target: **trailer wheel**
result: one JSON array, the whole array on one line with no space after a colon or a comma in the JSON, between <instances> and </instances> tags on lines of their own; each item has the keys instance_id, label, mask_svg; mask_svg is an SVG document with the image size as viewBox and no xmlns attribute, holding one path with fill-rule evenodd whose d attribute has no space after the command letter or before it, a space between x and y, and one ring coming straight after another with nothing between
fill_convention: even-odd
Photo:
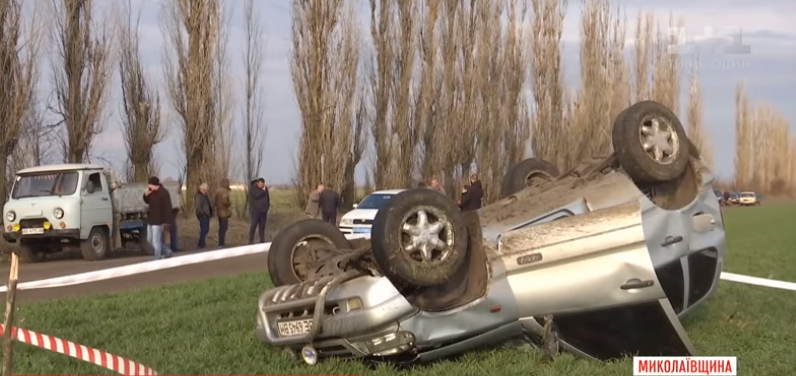
<instances>
[{"instance_id":1,"label":"trailer wheel","mask_svg":"<svg viewBox=\"0 0 796 376\"><path fill-rule=\"evenodd\" d=\"M81 240L80 245L81 254L86 261L95 261L103 259L107 256L109 247L108 236L107 231L101 227L93 227L86 240Z\"/></svg>"}]
</instances>

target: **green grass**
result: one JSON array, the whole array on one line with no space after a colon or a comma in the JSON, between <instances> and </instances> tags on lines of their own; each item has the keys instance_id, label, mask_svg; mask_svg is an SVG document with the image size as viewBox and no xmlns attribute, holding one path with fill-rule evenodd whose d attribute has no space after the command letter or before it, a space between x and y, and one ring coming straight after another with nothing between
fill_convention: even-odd
<instances>
[{"instance_id":1,"label":"green grass","mask_svg":"<svg viewBox=\"0 0 796 376\"><path fill-rule=\"evenodd\" d=\"M600 363L578 359L565 355L552 362L543 361L539 353L531 349L500 349L469 353L455 361L447 361L413 370L395 370L386 366L371 370L357 361L327 361L311 367L289 359L279 351L258 342L253 335L256 299L269 285L267 276L262 273L138 291L129 293L37 303L22 306L17 316L20 326L99 348L149 365L162 374L330 374L409 375L627 375L632 373L630 362ZM722 282L717 295L684 322L695 345L702 355L733 355L738 357L739 375L790 375L796 367L792 347L796 342L796 292ZM729 234L726 271L796 281L796 252L792 251L796 236L791 224L796 205L781 204L767 207L730 209L726 212L727 228ZM14 359L16 374L105 374L109 372L89 364L25 345L18 345Z\"/></svg>"}]
</instances>

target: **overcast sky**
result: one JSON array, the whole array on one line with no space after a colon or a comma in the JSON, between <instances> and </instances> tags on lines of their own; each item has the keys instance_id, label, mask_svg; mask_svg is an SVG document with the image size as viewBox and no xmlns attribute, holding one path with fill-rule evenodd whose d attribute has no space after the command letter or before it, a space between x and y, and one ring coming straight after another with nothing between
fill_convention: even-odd
<instances>
[{"instance_id":1,"label":"overcast sky","mask_svg":"<svg viewBox=\"0 0 796 376\"><path fill-rule=\"evenodd\" d=\"M796 132L796 25L791 18L796 12L796 2L783 0L705 0L652 2L647 0L624 0L613 3L623 6L631 28L639 10L651 11L664 21L671 14L684 18L688 39L702 40L709 27L715 37L724 38L729 45L731 37L743 31L742 44L751 46L750 54L728 54L702 44L698 47L701 60L699 73L704 92L705 120L714 141L718 174L722 177L731 177L734 145L734 94L737 83L745 79L753 101L771 103L784 112L791 122L791 129ZM265 104L268 132L264 154L265 159L263 175L271 183L288 183L294 170L300 122L288 66L290 29L290 0L262 0L257 3L265 28L267 43L262 85L266 88ZM161 35L159 13L161 0L133 0L134 6L142 10L141 26L142 52L149 73L156 82L163 82L161 67L164 41ZM95 141L93 153L121 168L125 160L120 121L119 96L117 87L109 100L108 114L110 121L105 132ZM582 1L570 0L564 34L564 52L567 83L573 87L579 86L578 31ZM229 53L234 72L242 72L243 36L243 1L229 1L228 5L232 9ZM176 176L182 159L179 155L180 133L173 130L156 151L164 176ZM686 57L683 64L685 73L690 69L690 58ZM360 167L357 172L361 178L364 167ZM112 2L100 2L102 8ZM362 14L364 24L368 15Z\"/></svg>"}]
</instances>

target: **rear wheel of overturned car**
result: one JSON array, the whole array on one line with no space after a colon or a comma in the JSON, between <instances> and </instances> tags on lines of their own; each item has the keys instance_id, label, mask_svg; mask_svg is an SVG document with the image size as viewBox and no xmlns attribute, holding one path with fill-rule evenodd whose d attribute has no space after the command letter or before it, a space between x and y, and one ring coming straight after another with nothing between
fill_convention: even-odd
<instances>
[{"instance_id":1,"label":"rear wheel of overturned car","mask_svg":"<svg viewBox=\"0 0 796 376\"><path fill-rule=\"evenodd\" d=\"M300 283L310 278L314 269L322 266L323 261L336 254L336 250L350 249L350 245L344 234L334 225L317 219L305 219L291 224L280 230L272 243L267 256L268 272L275 287Z\"/></svg>"},{"instance_id":2,"label":"rear wheel of overturned car","mask_svg":"<svg viewBox=\"0 0 796 376\"><path fill-rule=\"evenodd\" d=\"M373 248L373 256L381 271L395 284L402 287L426 287L438 285L446 282L456 274L464 265L467 255L468 242L467 227L460 211L453 200L435 191L421 188L404 191L394 197L387 206L379 210L374 220L371 239Z\"/></svg>"},{"instance_id":3,"label":"rear wheel of overturned car","mask_svg":"<svg viewBox=\"0 0 796 376\"><path fill-rule=\"evenodd\" d=\"M19 259L21 263L37 263L42 262L46 259L47 251L40 248L33 244L20 243L19 246L18 253Z\"/></svg>"},{"instance_id":4,"label":"rear wheel of overturned car","mask_svg":"<svg viewBox=\"0 0 796 376\"><path fill-rule=\"evenodd\" d=\"M90 232L88 238L80 241L80 250L83 258L88 261L95 261L104 259L107 255L109 246L107 232L102 227L94 227Z\"/></svg>"},{"instance_id":5,"label":"rear wheel of overturned car","mask_svg":"<svg viewBox=\"0 0 796 376\"><path fill-rule=\"evenodd\" d=\"M507 197L520 191L527 187L556 178L560 175L558 168L552 164L544 160L536 158L529 158L513 165L504 176L502 183L501 191L502 197Z\"/></svg>"},{"instance_id":6,"label":"rear wheel of overturned car","mask_svg":"<svg viewBox=\"0 0 796 376\"><path fill-rule=\"evenodd\" d=\"M631 178L640 183L652 183L668 181L677 177L682 174L688 164L691 153L691 144L679 119L670 109L660 103L652 101L643 101L634 104L622 112L614 122L612 133L613 148L620 165Z\"/></svg>"}]
</instances>

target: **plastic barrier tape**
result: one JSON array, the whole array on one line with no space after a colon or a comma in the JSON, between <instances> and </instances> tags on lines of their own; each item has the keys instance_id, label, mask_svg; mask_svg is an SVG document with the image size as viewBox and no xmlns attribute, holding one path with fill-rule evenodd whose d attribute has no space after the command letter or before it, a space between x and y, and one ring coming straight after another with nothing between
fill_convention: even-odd
<instances>
[{"instance_id":1,"label":"plastic barrier tape","mask_svg":"<svg viewBox=\"0 0 796 376\"><path fill-rule=\"evenodd\" d=\"M722 272L721 279L723 280L740 283L773 288L794 291L796 291L796 283L749 276L725 272Z\"/></svg>"},{"instance_id":2,"label":"plastic barrier tape","mask_svg":"<svg viewBox=\"0 0 796 376\"><path fill-rule=\"evenodd\" d=\"M95 364L123 375L157 375L156 371L140 363L132 361L122 357L62 339L55 337L42 334L25 329L12 327L12 335L17 341L54 352L72 357L80 360ZM0 334L3 333L4 327L0 324Z\"/></svg>"},{"instance_id":3,"label":"plastic barrier tape","mask_svg":"<svg viewBox=\"0 0 796 376\"><path fill-rule=\"evenodd\" d=\"M25 282L17 284L17 290L26 290L62 287L88 283L162 270L183 266L248 255L268 252L271 242L237 247L169 258L164 260L156 260L106 269L36 281ZM354 235L346 235L347 239L365 238L370 236L367 234L358 234ZM0 293L7 292L7 286L0 286Z\"/></svg>"}]
</instances>

